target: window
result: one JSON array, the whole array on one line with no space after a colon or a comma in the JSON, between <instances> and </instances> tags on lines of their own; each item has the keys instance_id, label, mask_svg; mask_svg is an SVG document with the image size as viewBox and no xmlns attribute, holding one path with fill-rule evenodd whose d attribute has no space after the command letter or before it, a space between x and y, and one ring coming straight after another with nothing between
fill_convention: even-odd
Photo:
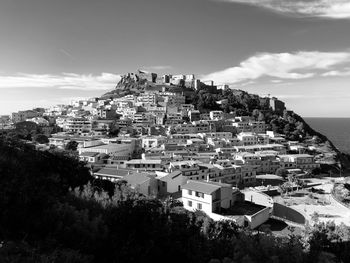
<instances>
[{"instance_id":1,"label":"window","mask_svg":"<svg viewBox=\"0 0 350 263\"><path fill-rule=\"evenodd\" d=\"M197 205L197 209L201 210L202 208L202 204L198 203Z\"/></svg>"},{"instance_id":2,"label":"window","mask_svg":"<svg viewBox=\"0 0 350 263\"><path fill-rule=\"evenodd\" d=\"M192 207L192 201L188 201L188 206Z\"/></svg>"},{"instance_id":3,"label":"window","mask_svg":"<svg viewBox=\"0 0 350 263\"><path fill-rule=\"evenodd\" d=\"M196 192L195 196L196 194L196 197L204 198L204 193L198 192Z\"/></svg>"},{"instance_id":4,"label":"window","mask_svg":"<svg viewBox=\"0 0 350 263\"><path fill-rule=\"evenodd\" d=\"M192 195L192 190L188 190L188 195Z\"/></svg>"}]
</instances>

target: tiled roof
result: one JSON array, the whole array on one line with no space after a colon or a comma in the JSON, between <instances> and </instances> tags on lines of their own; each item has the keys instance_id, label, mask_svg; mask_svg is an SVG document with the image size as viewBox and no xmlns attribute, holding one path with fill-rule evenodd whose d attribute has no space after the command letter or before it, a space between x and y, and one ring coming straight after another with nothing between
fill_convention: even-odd
<instances>
[{"instance_id":1,"label":"tiled roof","mask_svg":"<svg viewBox=\"0 0 350 263\"><path fill-rule=\"evenodd\" d=\"M84 152L80 154L80 156L89 157L94 157L98 155L99 155L99 153L93 152Z\"/></svg>"},{"instance_id":2,"label":"tiled roof","mask_svg":"<svg viewBox=\"0 0 350 263\"><path fill-rule=\"evenodd\" d=\"M127 181L129 185L135 186L140 185L150 180L150 178L144 175L140 174L128 174L130 175L126 175L123 179Z\"/></svg>"},{"instance_id":3,"label":"tiled roof","mask_svg":"<svg viewBox=\"0 0 350 263\"><path fill-rule=\"evenodd\" d=\"M103 168L96 172L95 171L95 175L103 176L114 177L123 177L129 174L130 172L130 170L119 169L113 168Z\"/></svg>"},{"instance_id":4,"label":"tiled roof","mask_svg":"<svg viewBox=\"0 0 350 263\"><path fill-rule=\"evenodd\" d=\"M147 159L146 160L142 159L134 159L127 161L126 164L161 164L162 162L161 160L157 160Z\"/></svg>"},{"instance_id":5,"label":"tiled roof","mask_svg":"<svg viewBox=\"0 0 350 263\"><path fill-rule=\"evenodd\" d=\"M214 192L222 187L230 187L231 189L231 185L227 184L218 183L214 182L200 181L195 181L189 180L187 184L182 186L182 189L185 189L200 192L206 194L210 194Z\"/></svg>"},{"instance_id":6,"label":"tiled roof","mask_svg":"<svg viewBox=\"0 0 350 263\"><path fill-rule=\"evenodd\" d=\"M159 180L162 181L166 182L171 180L174 179L182 174L180 171L175 171L171 173L170 173L167 175L162 177L158 177Z\"/></svg>"}]
</instances>

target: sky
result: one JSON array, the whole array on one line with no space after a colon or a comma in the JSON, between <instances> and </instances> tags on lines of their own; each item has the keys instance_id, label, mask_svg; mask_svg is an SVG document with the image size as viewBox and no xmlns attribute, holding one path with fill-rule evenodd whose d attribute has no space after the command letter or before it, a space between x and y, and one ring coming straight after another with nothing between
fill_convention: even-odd
<instances>
[{"instance_id":1,"label":"sky","mask_svg":"<svg viewBox=\"0 0 350 263\"><path fill-rule=\"evenodd\" d=\"M350 80L350 1L344 0L126 0L1 0L0 5L0 114L9 114L15 111L66 103L74 99L98 96L114 88L122 74L142 69L162 74L194 74L199 78L221 84L264 96L275 96L285 101L288 108L305 117L350 117L350 95L348 91Z\"/></svg>"}]
</instances>

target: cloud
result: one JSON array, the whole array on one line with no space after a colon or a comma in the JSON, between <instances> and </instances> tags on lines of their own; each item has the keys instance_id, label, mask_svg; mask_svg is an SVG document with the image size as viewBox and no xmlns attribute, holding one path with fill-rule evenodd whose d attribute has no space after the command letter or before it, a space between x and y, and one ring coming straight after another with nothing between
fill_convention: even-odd
<instances>
[{"instance_id":1,"label":"cloud","mask_svg":"<svg viewBox=\"0 0 350 263\"><path fill-rule=\"evenodd\" d=\"M245 4L257 6L268 9L278 12L282 13L306 16L311 17L323 17L335 19L350 19L350 4L349 0L218 0L221 1Z\"/></svg>"},{"instance_id":2,"label":"cloud","mask_svg":"<svg viewBox=\"0 0 350 263\"><path fill-rule=\"evenodd\" d=\"M342 71L336 70L329 71L322 74L322 76L327 77L341 77L350 76L350 69L348 68Z\"/></svg>"},{"instance_id":3,"label":"cloud","mask_svg":"<svg viewBox=\"0 0 350 263\"><path fill-rule=\"evenodd\" d=\"M281 83L284 81L279 79L274 79L270 81L272 82L270 83Z\"/></svg>"},{"instance_id":4,"label":"cloud","mask_svg":"<svg viewBox=\"0 0 350 263\"><path fill-rule=\"evenodd\" d=\"M0 88L55 88L62 89L85 90L105 90L112 89L117 83L120 79L120 75L113 74L109 73L103 73L99 75L95 75L89 74L88 75L71 73L63 73L59 75L45 74L33 74L19 73L12 75L0 75Z\"/></svg>"},{"instance_id":5,"label":"cloud","mask_svg":"<svg viewBox=\"0 0 350 263\"><path fill-rule=\"evenodd\" d=\"M231 88L235 88L239 89L244 87L256 84L256 82L254 81L246 81L248 82L244 82L233 84L230 85Z\"/></svg>"},{"instance_id":6,"label":"cloud","mask_svg":"<svg viewBox=\"0 0 350 263\"><path fill-rule=\"evenodd\" d=\"M310 52L280 53L268 53L258 54L247 59L240 63L240 65L206 75L201 77L204 80L212 80L218 84L231 84L249 81L268 76L269 77L284 79L301 79L310 78L316 75L321 70L326 70L336 65L344 63L350 62L350 52L324 52L312 51Z\"/></svg>"}]
</instances>

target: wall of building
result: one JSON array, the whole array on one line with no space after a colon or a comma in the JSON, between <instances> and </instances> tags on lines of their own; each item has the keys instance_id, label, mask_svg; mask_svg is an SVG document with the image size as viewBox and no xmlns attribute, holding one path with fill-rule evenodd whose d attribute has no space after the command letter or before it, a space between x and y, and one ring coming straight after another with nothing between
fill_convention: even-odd
<instances>
[{"instance_id":1,"label":"wall of building","mask_svg":"<svg viewBox=\"0 0 350 263\"><path fill-rule=\"evenodd\" d=\"M226 187L222 187L221 190L221 207L226 209L231 208L229 207L233 205L232 191L232 188Z\"/></svg>"},{"instance_id":2,"label":"wall of building","mask_svg":"<svg viewBox=\"0 0 350 263\"><path fill-rule=\"evenodd\" d=\"M246 215L246 221L247 221L250 228L253 229L259 226L264 223L269 219L270 215L270 207L269 209L268 207L261 210L255 214L251 216Z\"/></svg>"},{"instance_id":3,"label":"wall of building","mask_svg":"<svg viewBox=\"0 0 350 263\"><path fill-rule=\"evenodd\" d=\"M187 180L187 178L181 175L180 175L176 177L175 177L171 180L167 181L167 192L170 193L174 193L179 191L179 186L186 184Z\"/></svg>"},{"instance_id":4,"label":"wall of building","mask_svg":"<svg viewBox=\"0 0 350 263\"><path fill-rule=\"evenodd\" d=\"M198 209L197 206L197 204L202 204L202 211L208 214L208 213L212 213L212 196L210 195L204 194L204 198L196 197L195 195L195 191L192 191L192 195L189 195L187 189L182 189L182 201L185 209L192 211L194 211ZM192 201L192 206L189 206L188 201Z\"/></svg>"}]
</instances>

